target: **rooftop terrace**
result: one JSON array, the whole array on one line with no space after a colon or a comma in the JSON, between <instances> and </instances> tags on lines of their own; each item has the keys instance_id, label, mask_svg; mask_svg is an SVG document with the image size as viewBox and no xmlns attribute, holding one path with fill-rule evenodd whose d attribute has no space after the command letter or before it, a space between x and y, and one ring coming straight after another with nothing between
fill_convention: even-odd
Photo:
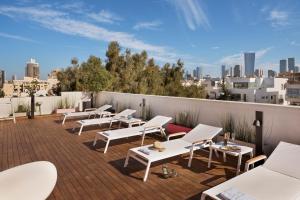
<instances>
[{"instance_id":1,"label":"rooftop terrace","mask_svg":"<svg viewBox=\"0 0 300 200\"><path fill-rule=\"evenodd\" d=\"M136 138L121 140L112 143L109 150L106 154L101 153L105 144L99 141L95 149L91 146L95 135L95 132L101 130L96 127L86 131L79 137L71 131L74 125L74 121L69 121L63 127L58 116L53 115L37 117L33 120L29 120L25 118L18 118L16 125L11 121L0 121L0 140L1 150L0 171L22 164L29 162L41 160L48 160L56 165L58 173L58 181L52 194L48 199L154 199L196 199L200 199L201 192L226 180L235 176L236 159L230 157L226 164L215 158L211 169L207 169L208 152L202 151L197 151L193 163L192 168L187 168L188 156L177 157L156 163L151 167L149 177L147 182L142 181L145 171L145 167L137 162L131 160L130 164L127 168L123 168L126 155L128 149L140 145L140 138ZM163 163L167 163L168 167L176 169L179 175L178 177L166 179L162 178L161 167ZM149 144L158 139L163 140L161 137L151 135L146 138L145 144Z\"/></svg>"}]
</instances>

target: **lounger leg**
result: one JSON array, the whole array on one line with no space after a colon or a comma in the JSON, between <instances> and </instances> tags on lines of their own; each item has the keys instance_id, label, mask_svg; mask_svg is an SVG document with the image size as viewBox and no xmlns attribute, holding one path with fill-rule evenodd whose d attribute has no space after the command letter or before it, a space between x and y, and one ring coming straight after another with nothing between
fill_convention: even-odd
<instances>
[{"instance_id":1,"label":"lounger leg","mask_svg":"<svg viewBox=\"0 0 300 200\"><path fill-rule=\"evenodd\" d=\"M210 168L211 167L211 163L213 150L210 146L209 159L208 164L208 168Z\"/></svg>"},{"instance_id":2,"label":"lounger leg","mask_svg":"<svg viewBox=\"0 0 300 200\"><path fill-rule=\"evenodd\" d=\"M81 125L78 135L80 136L83 128L83 125Z\"/></svg>"},{"instance_id":3,"label":"lounger leg","mask_svg":"<svg viewBox=\"0 0 300 200\"><path fill-rule=\"evenodd\" d=\"M189 162L188 163L188 167L191 167L193 156L193 152L195 151L191 150L190 153Z\"/></svg>"},{"instance_id":4,"label":"lounger leg","mask_svg":"<svg viewBox=\"0 0 300 200\"><path fill-rule=\"evenodd\" d=\"M143 180L145 183L146 181L149 173L151 162L148 162L145 174Z\"/></svg>"},{"instance_id":5,"label":"lounger leg","mask_svg":"<svg viewBox=\"0 0 300 200\"><path fill-rule=\"evenodd\" d=\"M62 125L64 125L66 119L66 115L65 114L63 121L62 120Z\"/></svg>"},{"instance_id":6,"label":"lounger leg","mask_svg":"<svg viewBox=\"0 0 300 200\"><path fill-rule=\"evenodd\" d=\"M98 138L98 133L96 133L95 138L93 144L93 146L95 146L97 142Z\"/></svg>"},{"instance_id":7,"label":"lounger leg","mask_svg":"<svg viewBox=\"0 0 300 200\"><path fill-rule=\"evenodd\" d=\"M109 145L110 140L107 140L106 145L104 151L104 153L106 153Z\"/></svg>"},{"instance_id":8,"label":"lounger leg","mask_svg":"<svg viewBox=\"0 0 300 200\"><path fill-rule=\"evenodd\" d=\"M206 196L206 194L204 193L202 193L201 198L201 200L205 200Z\"/></svg>"},{"instance_id":9,"label":"lounger leg","mask_svg":"<svg viewBox=\"0 0 300 200\"><path fill-rule=\"evenodd\" d=\"M124 165L124 167L127 167L128 165L129 160L130 156L130 151L128 151Z\"/></svg>"}]
</instances>

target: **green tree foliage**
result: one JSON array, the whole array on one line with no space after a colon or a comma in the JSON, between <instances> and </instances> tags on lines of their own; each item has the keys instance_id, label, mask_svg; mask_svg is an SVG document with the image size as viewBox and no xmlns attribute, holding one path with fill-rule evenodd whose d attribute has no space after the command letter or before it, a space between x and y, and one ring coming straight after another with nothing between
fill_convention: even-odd
<instances>
[{"instance_id":1,"label":"green tree foliage","mask_svg":"<svg viewBox=\"0 0 300 200\"><path fill-rule=\"evenodd\" d=\"M104 66L100 58L92 56L85 62L79 65L77 58L72 58L71 62L71 66L67 68L58 74L58 78L60 82L60 87L61 91L73 91L77 90L86 91L94 91L107 90L120 92L149 94L175 96L182 96L200 98L205 98L204 88L195 86L185 87L182 84L184 72L184 64L180 59L173 65L166 63L162 68L156 64L154 58L149 58L146 51L132 54L130 50L126 49L124 53L121 52L121 48L118 42L111 42L108 46L106 53L106 62Z\"/></svg>"}]
</instances>

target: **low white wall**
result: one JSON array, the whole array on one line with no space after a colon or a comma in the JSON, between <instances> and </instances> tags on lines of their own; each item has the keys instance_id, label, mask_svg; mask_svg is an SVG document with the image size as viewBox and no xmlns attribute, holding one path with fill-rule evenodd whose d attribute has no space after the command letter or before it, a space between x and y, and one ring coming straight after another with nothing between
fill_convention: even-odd
<instances>
[{"instance_id":1,"label":"low white wall","mask_svg":"<svg viewBox=\"0 0 300 200\"><path fill-rule=\"evenodd\" d=\"M37 102L41 103L41 114L43 115L52 114L58 107L58 106L62 100L63 102L67 99L69 100L67 100L70 105L74 105L77 110L80 106L80 103L82 99L86 97L89 93L81 92L62 92L61 96L38 97L35 97L35 103L38 103ZM29 107L30 109L30 97L19 97L17 98L0 98L0 118L6 117L13 112L12 111L11 107L13 107L16 113L19 105L23 105ZM36 106L36 111L39 115L40 113L38 106ZM12 106L8 103L12 102Z\"/></svg>"},{"instance_id":2,"label":"low white wall","mask_svg":"<svg viewBox=\"0 0 300 200\"><path fill-rule=\"evenodd\" d=\"M97 100L96 105L101 105L107 103L124 107L128 107L137 110L137 115L141 115L142 109L140 106L142 99L146 99L146 108L150 108L152 115L163 115L175 118L178 113L186 112L193 113L194 116L198 116L198 123L200 123L222 127L222 120L226 115L231 114L235 121L240 121L245 119L251 126L255 118L255 111L263 111L263 129L265 149L266 153L270 151L277 145L279 141L283 141L300 144L300 107L267 104L239 102L235 102L199 99L175 97L135 94L108 92L103 91L97 94Z\"/></svg>"}]
</instances>

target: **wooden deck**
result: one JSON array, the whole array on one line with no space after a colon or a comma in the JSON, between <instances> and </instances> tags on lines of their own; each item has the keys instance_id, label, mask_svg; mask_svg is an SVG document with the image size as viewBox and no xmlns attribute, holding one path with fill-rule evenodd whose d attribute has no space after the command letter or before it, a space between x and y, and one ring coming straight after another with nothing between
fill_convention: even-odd
<instances>
[{"instance_id":1,"label":"wooden deck","mask_svg":"<svg viewBox=\"0 0 300 200\"><path fill-rule=\"evenodd\" d=\"M131 160L127 168L123 168L125 157L128 149L140 145L141 141L139 137L117 141L113 141L106 154L101 153L105 144L99 140L95 150L92 146L92 141L94 137L97 127L87 131L83 131L81 136L72 133L71 129L74 125L74 121L67 121L63 127L57 116L51 116L47 117L37 117L33 120L24 119L17 119L17 124L13 124L12 121L0 121L0 171L25 163L40 160L48 160L56 165L58 172L58 181L54 190L49 199L200 199L201 192L234 176L236 161L235 159L229 159L229 163L224 164L215 158L211 169L207 168L208 152L200 152L196 153L193 163L192 168L187 168L188 156L179 156L160 163L156 163L151 167L148 179L145 183L142 180L145 170L144 166L136 162ZM161 176L161 165L166 162L168 167L177 170L179 176L175 178L163 179ZM149 144L153 142L154 138L148 136L144 144Z\"/></svg>"}]
</instances>

